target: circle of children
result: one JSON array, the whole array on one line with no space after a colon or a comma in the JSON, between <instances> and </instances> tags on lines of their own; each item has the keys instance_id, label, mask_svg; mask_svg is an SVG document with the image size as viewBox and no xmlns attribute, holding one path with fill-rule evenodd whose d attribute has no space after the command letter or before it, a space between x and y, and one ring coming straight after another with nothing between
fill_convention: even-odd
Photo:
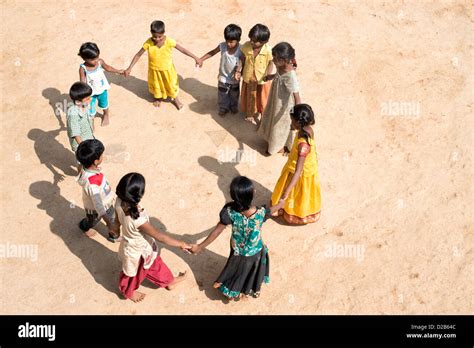
<instances>
[{"instance_id":1,"label":"circle of children","mask_svg":"<svg viewBox=\"0 0 474 348\"><path fill-rule=\"evenodd\" d=\"M79 69L80 82L75 82L69 90L73 105L67 110L67 132L71 147L78 161L78 182L82 187L83 202L86 216L78 225L87 236L96 234L92 229L102 218L108 227L108 241L121 243L118 254L123 264L118 283L121 294L135 302L142 301L146 295L137 290L145 277L159 287L171 289L186 278L186 271L175 277L157 253L157 241L193 254L198 254L214 241L228 225L232 225L231 250L227 263L213 286L230 299L259 297L262 283L269 281L269 254L261 235L261 227L268 217L282 216L290 224L307 224L319 220L321 203L316 151L312 126L315 122L312 107L301 103L296 72L295 49L288 43L282 42L271 48L268 43L271 33L265 25L257 24L249 32L249 41L240 46L241 28L232 23L223 30L225 40L214 49L199 58L165 34L165 25L161 20L151 23L151 35L136 54L126 70L118 70L105 63L96 44L89 42L80 47L79 55L84 60ZM246 120L258 124L258 132L268 143L267 154L281 153L288 156L288 160L274 189L270 206L256 206L253 202L255 191L252 181L243 176L234 177L230 186L231 201L222 208L219 215L219 223L203 242L193 245L173 238L150 224L149 216L140 203L145 191L145 177L132 171L121 178L114 193L100 167L104 157L104 145L93 136L93 118L96 113L96 105L103 110L102 125L109 124L108 91L110 87L104 71L130 76L133 67L146 50L148 54L148 86L157 108L163 100L170 100L178 110L184 106L178 99L178 78L172 59L173 48L194 59L197 67L201 67L204 61L220 52L221 56L218 77L218 114L223 117L228 113L238 114L238 101L241 94L241 110L246 114ZM271 74L275 66L276 72Z\"/></svg>"}]
</instances>

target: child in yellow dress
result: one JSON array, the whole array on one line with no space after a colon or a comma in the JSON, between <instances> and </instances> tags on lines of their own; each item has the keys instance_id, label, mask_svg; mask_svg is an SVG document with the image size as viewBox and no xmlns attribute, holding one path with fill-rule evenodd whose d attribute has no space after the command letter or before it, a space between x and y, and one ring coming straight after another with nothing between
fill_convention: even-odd
<instances>
[{"instance_id":1,"label":"child in yellow dress","mask_svg":"<svg viewBox=\"0 0 474 348\"><path fill-rule=\"evenodd\" d=\"M283 201L285 202L283 208L273 215L282 215L287 222L291 224L303 224L312 223L318 221L320 216L321 204L320 183L319 179L316 149L314 142L314 135L311 125L315 124L314 115L311 107L307 104L296 104L290 114L292 123L291 128L298 131L298 135L295 139L287 161L273 192L271 200L272 205L276 205Z\"/></svg>"},{"instance_id":2,"label":"child in yellow dress","mask_svg":"<svg viewBox=\"0 0 474 348\"><path fill-rule=\"evenodd\" d=\"M242 55L241 58L241 67L236 69L236 80L242 77L241 102L242 111L245 112L245 117L247 121L257 121L259 116L263 113L266 105L270 89L271 83L267 82L264 77L271 74L274 65L272 61L272 49L268 43L270 36L270 32L267 26L260 24L256 24L249 32L249 41L243 44L241 48Z\"/></svg>"},{"instance_id":3,"label":"child in yellow dress","mask_svg":"<svg viewBox=\"0 0 474 348\"><path fill-rule=\"evenodd\" d=\"M172 58L172 52L173 48L194 59L197 67L199 64L199 58L179 44L173 39L165 35L165 24L161 21L153 21L151 24L151 31L152 37L147 40L133 58L129 66L124 72L124 76L129 76L133 67L145 51L147 51L149 60L148 69L148 86L150 93L156 98L152 105L159 107L162 100L169 98L179 111L184 105L179 101L178 96L179 89L178 76Z\"/></svg>"}]
</instances>

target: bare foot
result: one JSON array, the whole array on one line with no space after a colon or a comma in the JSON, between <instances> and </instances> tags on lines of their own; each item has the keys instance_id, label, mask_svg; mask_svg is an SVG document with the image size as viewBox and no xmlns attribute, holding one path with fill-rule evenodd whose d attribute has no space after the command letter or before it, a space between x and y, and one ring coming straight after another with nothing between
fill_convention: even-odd
<instances>
[{"instance_id":1,"label":"bare foot","mask_svg":"<svg viewBox=\"0 0 474 348\"><path fill-rule=\"evenodd\" d=\"M183 104L180 102L178 98L176 98L172 100L172 104L176 106L175 107L179 110L181 110L183 108Z\"/></svg>"},{"instance_id":2,"label":"bare foot","mask_svg":"<svg viewBox=\"0 0 474 348\"><path fill-rule=\"evenodd\" d=\"M157 99L153 102L153 106L158 107L160 107L161 103L161 100Z\"/></svg>"},{"instance_id":3,"label":"bare foot","mask_svg":"<svg viewBox=\"0 0 474 348\"><path fill-rule=\"evenodd\" d=\"M256 125L259 125L261 121L261 115L260 113L256 113L253 117L254 121Z\"/></svg>"},{"instance_id":4,"label":"bare foot","mask_svg":"<svg viewBox=\"0 0 474 348\"><path fill-rule=\"evenodd\" d=\"M105 112L104 113L102 120L101 125L101 126L105 126L109 125L110 121L109 118L109 114Z\"/></svg>"},{"instance_id":5,"label":"bare foot","mask_svg":"<svg viewBox=\"0 0 474 348\"><path fill-rule=\"evenodd\" d=\"M239 296L240 300L245 301L247 301L249 297L248 295L241 293Z\"/></svg>"},{"instance_id":6,"label":"bare foot","mask_svg":"<svg viewBox=\"0 0 474 348\"><path fill-rule=\"evenodd\" d=\"M216 289L220 287L222 283L215 282L213 285L213 288L217 288Z\"/></svg>"},{"instance_id":7,"label":"bare foot","mask_svg":"<svg viewBox=\"0 0 474 348\"><path fill-rule=\"evenodd\" d=\"M130 299L131 300L136 303L137 302L141 302L145 297L147 295L138 291L135 291Z\"/></svg>"},{"instance_id":8,"label":"bare foot","mask_svg":"<svg viewBox=\"0 0 474 348\"><path fill-rule=\"evenodd\" d=\"M97 232L95 230L91 229L90 229L87 231L83 233L90 238L96 235Z\"/></svg>"},{"instance_id":9,"label":"bare foot","mask_svg":"<svg viewBox=\"0 0 474 348\"><path fill-rule=\"evenodd\" d=\"M174 278L174 280L167 286L166 287L167 290L173 290L180 282L184 281L187 277L187 271L183 272L180 272L178 276Z\"/></svg>"}]
</instances>

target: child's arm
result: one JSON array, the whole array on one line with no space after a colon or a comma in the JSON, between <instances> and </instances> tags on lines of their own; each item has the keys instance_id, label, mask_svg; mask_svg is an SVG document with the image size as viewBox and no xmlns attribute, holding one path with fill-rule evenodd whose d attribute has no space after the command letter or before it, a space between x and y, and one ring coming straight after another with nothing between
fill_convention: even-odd
<instances>
[{"instance_id":1,"label":"child's arm","mask_svg":"<svg viewBox=\"0 0 474 348\"><path fill-rule=\"evenodd\" d=\"M83 68L81 67L79 67L79 72L80 82L86 83L86 76Z\"/></svg>"},{"instance_id":2,"label":"child's arm","mask_svg":"<svg viewBox=\"0 0 474 348\"><path fill-rule=\"evenodd\" d=\"M101 59L100 58L100 62L103 68L108 72L110 72L118 74L122 74L124 70L119 70L107 64Z\"/></svg>"},{"instance_id":3,"label":"child's arm","mask_svg":"<svg viewBox=\"0 0 474 348\"><path fill-rule=\"evenodd\" d=\"M275 76L277 74L272 74L273 69L274 65L273 61L271 60L268 65L263 78L263 81L267 82L268 81L272 80Z\"/></svg>"},{"instance_id":4,"label":"child's arm","mask_svg":"<svg viewBox=\"0 0 474 348\"><path fill-rule=\"evenodd\" d=\"M199 59L199 67L202 67L203 62L208 59L210 58L219 52L220 52L220 46L219 44L216 48L208 52Z\"/></svg>"},{"instance_id":5,"label":"child's arm","mask_svg":"<svg viewBox=\"0 0 474 348\"><path fill-rule=\"evenodd\" d=\"M121 225L119 220L117 211L115 211L115 218L113 223L112 224L109 229L109 233L110 233L116 237L119 237L120 235L120 227Z\"/></svg>"},{"instance_id":6,"label":"child's arm","mask_svg":"<svg viewBox=\"0 0 474 348\"><path fill-rule=\"evenodd\" d=\"M199 67L200 62L199 58L192 53L188 50L179 44L177 42L175 48L182 53L194 59L197 67L198 65Z\"/></svg>"},{"instance_id":7,"label":"child's arm","mask_svg":"<svg viewBox=\"0 0 474 348\"><path fill-rule=\"evenodd\" d=\"M245 56L241 55L236 69L234 75L234 79L236 80L240 80L241 76L242 76L242 72L244 68L245 62Z\"/></svg>"},{"instance_id":8,"label":"child's arm","mask_svg":"<svg viewBox=\"0 0 474 348\"><path fill-rule=\"evenodd\" d=\"M71 137L75 139L78 144L79 144L83 141L82 140L80 136L81 133L79 123L77 119L73 117L67 117L67 127L70 131Z\"/></svg>"},{"instance_id":9,"label":"child's arm","mask_svg":"<svg viewBox=\"0 0 474 348\"><path fill-rule=\"evenodd\" d=\"M268 65L264 76L273 76L274 78L275 74L272 74L273 69L274 65L273 61L271 60Z\"/></svg>"},{"instance_id":10,"label":"child's arm","mask_svg":"<svg viewBox=\"0 0 474 348\"><path fill-rule=\"evenodd\" d=\"M222 232L226 227L227 226L219 222L216 226L215 228L208 236L204 241L197 245L193 245L191 249L191 251L194 255L199 253L215 240Z\"/></svg>"},{"instance_id":11,"label":"child's arm","mask_svg":"<svg viewBox=\"0 0 474 348\"><path fill-rule=\"evenodd\" d=\"M80 136L74 136L73 138L76 140L77 144L79 144L83 141L82 140Z\"/></svg>"},{"instance_id":12,"label":"child's arm","mask_svg":"<svg viewBox=\"0 0 474 348\"><path fill-rule=\"evenodd\" d=\"M287 186L283 192L283 194L280 199L280 202L285 201L288 197L289 194L294 187L298 181L302 173L306 157L300 155L298 158L296 165L296 169L294 174L290 182Z\"/></svg>"},{"instance_id":13,"label":"child's arm","mask_svg":"<svg viewBox=\"0 0 474 348\"><path fill-rule=\"evenodd\" d=\"M138 229L142 233L150 236L156 240L170 246L178 247L185 251L189 253L188 249L191 249L191 245L188 244L183 241L177 240L169 236L160 230L156 228L149 222L145 222L145 223L141 225Z\"/></svg>"},{"instance_id":14,"label":"child's arm","mask_svg":"<svg viewBox=\"0 0 474 348\"><path fill-rule=\"evenodd\" d=\"M301 104L301 99L299 93L300 92L294 92L293 95L295 103L295 105L300 104Z\"/></svg>"},{"instance_id":15,"label":"child's arm","mask_svg":"<svg viewBox=\"0 0 474 348\"><path fill-rule=\"evenodd\" d=\"M129 76L133 67L143 54L146 51L142 48L140 48L140 50L136 53L131 62L129 66L123 73L125 76Z\"/></svg>"},{"instance_id":16,"label":"child's arm","mask_svg":"<svg viewBox=\"0 0 474 348\"><path fill-rule=\"evenodd\" d=\"M276 74L268 74L270 75L266 75L263 77L263 81L265 81L265 82L273 80L275 78Z\"/></svg>"},{"instance_id":17,"label":"child's arm","mask_svg":"<svg viewBox=\"0 0 474 348\"><path fill-rule=\"evenodd\" d=\"M270 215L272 215L283 207L286 201L281 198L277 204L273 206L271 206L269 210L270 210Z\"/></svg>"}]
</instances>

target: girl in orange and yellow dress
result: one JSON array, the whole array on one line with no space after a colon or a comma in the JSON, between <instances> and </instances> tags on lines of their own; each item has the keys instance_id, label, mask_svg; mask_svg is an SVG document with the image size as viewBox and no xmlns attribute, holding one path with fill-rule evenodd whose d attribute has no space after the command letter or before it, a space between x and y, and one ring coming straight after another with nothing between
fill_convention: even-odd
<instances>
[{"instance_id":1,"label":"girl in orange and yellow dress","mask_svg":"<svg viewBox=\"0 0 474 348\"><path fill-rule=\"evenodd\" d=\"M276 205L281 201L285 202L283 208L273 215L277 216L282 215L287 222L291 224L303 224L312 223L318 221L320 216L321 205L320 182L318 172L317 155L314 140L314 133L311 127L315 123L313 110L308 104L296 104L290 114L292 122L291 128L298 131L298 135L295 139L287 161L273 192L271 200L272 205Z\"/></svg>"}]
</instances>

